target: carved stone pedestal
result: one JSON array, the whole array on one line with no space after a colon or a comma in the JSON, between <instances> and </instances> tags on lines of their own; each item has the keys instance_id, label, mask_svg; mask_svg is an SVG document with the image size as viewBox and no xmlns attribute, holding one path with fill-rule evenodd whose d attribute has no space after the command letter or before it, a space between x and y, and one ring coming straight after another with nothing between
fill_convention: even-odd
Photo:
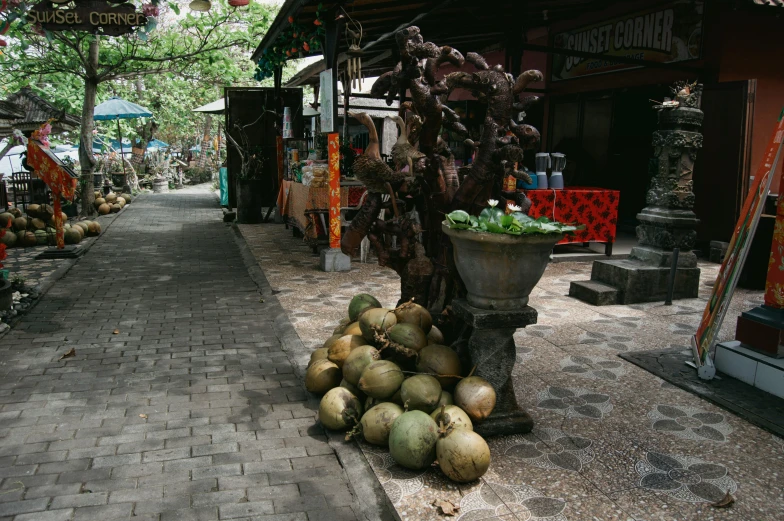
<instances>
[{"instance_id":1,"label":"carved stone pedestal","mask_svg":"<svg viewBox=\"0 0 784 521\"><path fill-rule=\"evenodd\" d=\"M518 434L530 432L533 427L533 420L527 412L520 408L515 397L514 384L511 375L516 358L516 351L513 336L516 329L537 323L537 311L528 305L513 311L497 311L475 308L463 300L455 300L452 304L452 311L468 326L456 346L461 357L476 368L473 374L487 380L495 389L497 396L497 402L493 412L486 420L474 423L474 430L483 436Z\"/></svg>"}]
</instances>

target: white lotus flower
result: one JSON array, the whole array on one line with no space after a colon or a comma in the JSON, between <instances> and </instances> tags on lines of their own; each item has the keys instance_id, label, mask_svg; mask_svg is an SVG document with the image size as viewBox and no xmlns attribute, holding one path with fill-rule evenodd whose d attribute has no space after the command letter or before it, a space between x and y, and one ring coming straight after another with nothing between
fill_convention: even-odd
<instances>
[{"instance_id":1,"label":"white lotus flower","mask_svg":"<svg viewBox=\"0 0 784 521\"><path fill-rule=\"evenodd\" d=\"M490 199L487 202L490 207L496 207L499 201L498 200Z\"/></svg>"},{"instance_id":2,"label":"white lotus flower","mask_svg":"<svg viewBox=\"0 0 784 521\"><path fill-rule=\"evenodd\" d=\"M512 203L508 203L507 208L512 212L518 212L522 211L522 208Z\"/></svg>"}]
</instances>

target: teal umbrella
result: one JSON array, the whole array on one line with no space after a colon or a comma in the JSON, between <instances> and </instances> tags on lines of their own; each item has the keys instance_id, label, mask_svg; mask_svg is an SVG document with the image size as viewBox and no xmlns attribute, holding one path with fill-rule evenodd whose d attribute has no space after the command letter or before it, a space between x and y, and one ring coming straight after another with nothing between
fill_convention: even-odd
<instances>
[{"instance_id":1,"label":"teal umbrella","mask_svg":"<svg viewBox=\"0 0 784 521\"><path fill-rule=\"evenodd\" d=\"M117 120L118 136L120 143L121 159L123 155L122 139L119 119L134 119L142 117L151 117L152 113L142 106L129 102L118 97L112 97L95 107L94 112L94 120ZM120 159L123 166L123 171L125 174L125 165L124 160Z\"/></svg>"}]
</instances>

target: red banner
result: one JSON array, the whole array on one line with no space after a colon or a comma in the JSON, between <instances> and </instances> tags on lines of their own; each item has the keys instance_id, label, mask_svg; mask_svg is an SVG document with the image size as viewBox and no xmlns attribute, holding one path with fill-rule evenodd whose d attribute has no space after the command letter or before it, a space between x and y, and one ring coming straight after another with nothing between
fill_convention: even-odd
<instances>
[{"instance_id":1,"label":"red banner","mask_svg":"<svg viewBox=\"0 0 784 521\"><path fill-rule=\"evenodd\" d=\"M340 216L341 208L340 199L341 195L340 188L340 169L339 134L335 133L328 134L328 156L329 168L328 172L329 186L329 226L330 248L335 249L340 249L340 238L341 234L340 223L341 219Z\"/></svg>"}]
</instances>

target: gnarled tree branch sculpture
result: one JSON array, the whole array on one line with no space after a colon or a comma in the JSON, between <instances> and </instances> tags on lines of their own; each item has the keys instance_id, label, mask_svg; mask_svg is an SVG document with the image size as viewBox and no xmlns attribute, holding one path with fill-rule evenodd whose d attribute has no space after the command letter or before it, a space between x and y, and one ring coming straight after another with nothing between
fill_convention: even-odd
<instances>
[{"instance_id":1,"label":"gnarled tree branch sculpture","mask_svg":"<svg viewBox=\"0 0 784 521\"><path fill-rule=\"evenodd\" d=\"M514 121L516 117L539 99L533 96L520 99L527 86L542 79L542 73L534 70L527 71L514 78L499 65L491 66L477 53L468 53L465 57L454 48L425 42L418 27L412 26L397 32L396 39L401 58L393 70L380 76L370 92L390 104L403 93L410 92L411 101L401 101L399 115L406 124L409 148L399 158L397 167L402 167L403 158L412 171L408 174L393 171L385 165L393 200L403 201L405 216L396 215L390 219L378 219L382 207L379 187L354 168L355 172L371 192L342 242L342 250L348 254L354 253L365 236L369 237L381 264L391 267L401 276L401 302L412 298L437 312L448 305L454 293L461 291L462 285L452 262L451 243L441 234L441 222L449 211L460 209L476 214L492 198L507 203L501 189L503 178L509 175L529 181L528 173L514 166L521 164L524 151L536 148L540 133L532 126ZM452 152L440 137L443 127L467 138L467 132L458 115L445 104L454 89L466 89L488 106L479 144L467 139L466 144L476 149L474 164L455 170ZM371 145L365 153L367 166L376 165L377 146L371 151L375 129L364 114L354 116L367 125L371 133ZM467 61L477 70L473 72L458 71L439 78L439 67L446 63L462 69ZM515 201L526 209L531 205L521 193ZM413 154L414 147L418 147L419 154Z\"/></svg>"}]
</instances>

